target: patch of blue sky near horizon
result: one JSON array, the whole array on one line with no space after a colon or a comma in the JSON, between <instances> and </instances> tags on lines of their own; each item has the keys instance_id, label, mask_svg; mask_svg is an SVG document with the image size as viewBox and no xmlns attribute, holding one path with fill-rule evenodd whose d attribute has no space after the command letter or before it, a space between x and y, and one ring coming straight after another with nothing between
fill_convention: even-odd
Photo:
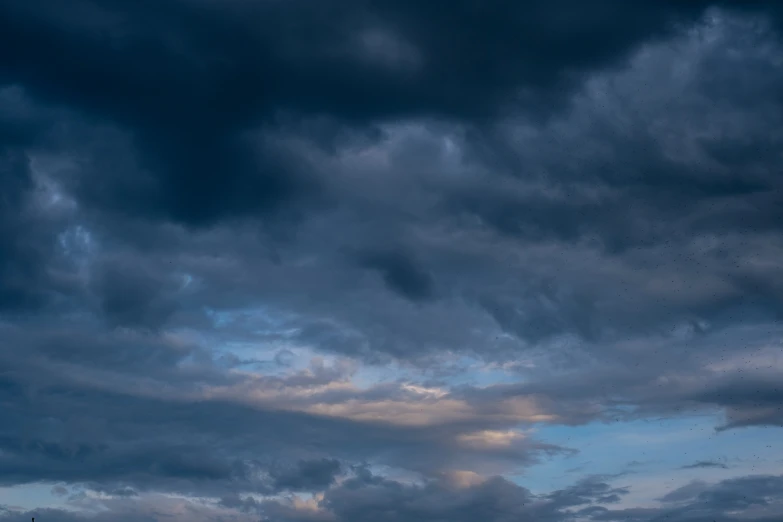
<instances>
[{"instance_id":1,"label":"patch of blue sky near horizon","mask_svg":"<svg viewBox=\"0 0 783 522\"><path fill-rule=\"evenodd\" d=\"M740 476L783 473L783 430L779 427L749 427L732 429L718 432L714 429L724 421L719 414L655 419L646 419L620 423L608 423L596 422L581 426L541 425L535 429L536 436L551 443L576 449L580 452L572 456L553 457L527 468L523 474L513 475L510 479L536 493L544 493L566 487L581 478L592 476L604 476L614 487L629 486L631 491L623 500L623 507L640 507L657 505L655 500L670 491L696 480L714 482Z\"/></svg>"}]
</instances>

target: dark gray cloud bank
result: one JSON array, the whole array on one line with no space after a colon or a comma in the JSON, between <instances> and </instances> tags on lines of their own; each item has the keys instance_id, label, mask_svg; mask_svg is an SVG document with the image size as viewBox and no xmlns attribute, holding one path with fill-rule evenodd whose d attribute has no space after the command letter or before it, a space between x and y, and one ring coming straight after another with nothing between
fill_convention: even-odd
<instances>
[{"instance_id":1,"label":"dark gray cloud bank","mask_svg":"<svg viewBox=\"0 0 783 522\"><path fill-rule=\"evenodd\" d=\"M48 484L68 506L34 510L0 502L0 522L30 519L67 521L210 520L332 521L551 520L783 521L783 477L757 475L688 484L664 494L653 507L627 507L628 488L604 476L587 475L565 489L535 494L508 478L534 464L580 451L520 431L539 424L568 426L703 413L720 415L716 430L783 426L783 10L777 2L606 0L583 2L349 0L338 2L247 0L87 1L9 0L0 8L0 488ZM513 380L464 383L475 366L504 370ZM720 462L699 459L681 468L729 468ZM304 369L295 366L302 353L319 355ZM393 377L376 377L393 366Z\"/></svg>"}]
</instances>

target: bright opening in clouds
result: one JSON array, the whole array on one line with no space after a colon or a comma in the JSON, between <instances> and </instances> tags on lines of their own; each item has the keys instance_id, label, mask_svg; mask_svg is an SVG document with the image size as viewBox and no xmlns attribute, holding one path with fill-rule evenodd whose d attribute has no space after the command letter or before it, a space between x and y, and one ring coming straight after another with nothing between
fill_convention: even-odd
<instances>
[{"instance_id":1,"label":"bright opening in clouds","mask_svg":"<svg viewBox=\"0 0 783 522\"><path fill-rule=\"evenodd\" d=\"M158 0L4 0L0 13L0 522L266 521L271 522L590 522L780 522L783 515L783 4L775 1L552 0L545 2L493 0Z\"/></svg>"}]
</instances>

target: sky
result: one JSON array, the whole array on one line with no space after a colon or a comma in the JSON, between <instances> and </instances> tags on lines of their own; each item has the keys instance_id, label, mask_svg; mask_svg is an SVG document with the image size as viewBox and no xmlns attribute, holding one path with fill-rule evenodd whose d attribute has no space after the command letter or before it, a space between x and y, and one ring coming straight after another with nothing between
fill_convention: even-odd
<instances>
[{"instance_id":1,"label":"sky","mask_svg":"<svg viewBox=\"0 0 783 522\"><path fill-rule=\"evenodd\" d=\"M4 0L0 13L0 522L365 522L782 522L783 508L783 4L776 1L626 0L336 0Z\"/></svg>"}]
</instances>

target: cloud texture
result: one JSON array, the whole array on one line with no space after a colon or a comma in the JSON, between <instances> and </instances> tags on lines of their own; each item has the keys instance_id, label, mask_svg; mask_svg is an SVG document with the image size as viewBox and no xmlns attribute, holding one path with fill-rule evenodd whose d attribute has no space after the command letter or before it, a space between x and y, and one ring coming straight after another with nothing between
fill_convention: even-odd
<instances>
[{"instance_id":1,"label":"cloud texture","mask_svg":"<svg viewBox=\"0 0 783 522\"><path fill-rule=\"evenodd\" d=\"M268 520L272 522L315 521L779 521L783 515L783 447L783 308L783 9L775 2L620 0L576 1L242 0L90 1L9 0L0 5L0 497L0 521ZM668 421L692 426L673 436L660 426ZM597 432L617 443L614 451L601 452ZM621 446L646 441L626 461Z\"/></svg>"}]
</instances>

